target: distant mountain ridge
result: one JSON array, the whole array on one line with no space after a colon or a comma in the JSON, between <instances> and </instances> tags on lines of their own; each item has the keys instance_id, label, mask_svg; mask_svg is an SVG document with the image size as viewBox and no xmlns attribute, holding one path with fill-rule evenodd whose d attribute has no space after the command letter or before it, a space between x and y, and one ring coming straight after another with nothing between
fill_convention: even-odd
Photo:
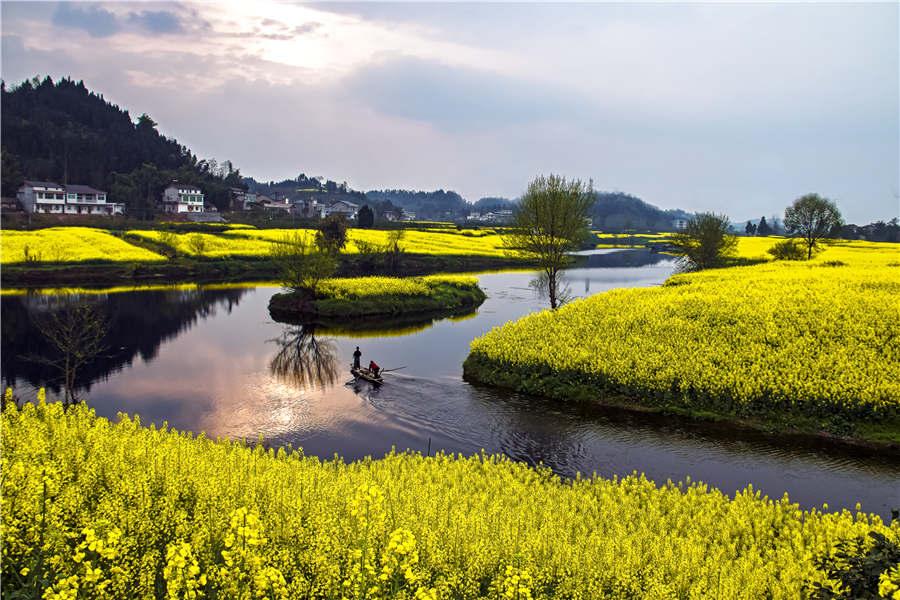
<instances>
[{"instance_id":1,"label":"distant mountain ridge","mask_svg":"<svg viewBox=\"0 0 900 600\"><path fill-rule=\"evenodd\" d=\"M664 210L637 197L626 193L618 192L596 192L597 199L591 211L594 227L601 230L615 232L637 230L671 231L677 219L689 219L693 214L680 209L672 209Z\"/></svg>"}]
</instances>

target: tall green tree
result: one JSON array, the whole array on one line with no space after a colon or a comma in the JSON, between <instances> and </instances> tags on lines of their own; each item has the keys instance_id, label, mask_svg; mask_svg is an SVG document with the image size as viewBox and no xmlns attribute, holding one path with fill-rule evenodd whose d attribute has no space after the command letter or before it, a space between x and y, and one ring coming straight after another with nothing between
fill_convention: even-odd
<instances>
[{"instance_id":1,"label":"tall green tree","mask_svg":"<svg viewBox=\"0 0 900 600\"><path fill-rule=\"evenodd\" d=\"M530 182L514 214L510 229L504 235L504 244L508 252L535 260L539 264L546 287L551 308L556 309L559 304L558 291L559 273L569 262L568 253L576 249L589 235L589 213L595 199L592 182L585 183L578 179L569 180L563 177L552 174L548 176L539 176Z\"/></svg>"},{"instance_id":2,"label":"tall green tree","mask_svg":"<svg viewBox=\"0 0 900 600\"><path fill-rule=\"evenodd\" d=\"M18 161L15 156L10 153L4 147L0 151L0 175L2 181L0 193L5 197L16 197L18 189L22 184L24 177Z\"/></svg>"},{"instance_id":3,"label":"tall green tree","mask_svg":"<svg viewBox=\"0 0 900 600\"><path fill-rule=\"evenodd\" d=\"M357 217L357 223L360 228L371 228L374 224L374 218L375 220L374 211L367 205L363 205L358 212Z\"/></svg>"},{"instance_id":4,"label":"tall green tree","mask_svg":"<svg viewBox=\"0 0 900 600\"><path fill-rule=\"evenodd\" d=\"M737 245L737 238L730 233L730 223L727 216L710 213L700 213L689 219L685 229L671 236L671 243L674 253L680 256L688 268L698 270L721 266L727 257L733 254Z\"/></svg>"},{"instance_id":5,"label":"tall green tree","mask_svg":"<svg viewBox=\"0 0 900 600\"><path fill-rule=\"evenodd\" d=\"M772 230L771 226L767 223L766 218L763 216L757 226L756 231L759 236L767 236L772 234Z\"/></svg>"},{"instance_id":6,"label":"tall green tree","mask_svg":"<svg viewBox=\"0 0 900 600\"><path fill-rule=\"evenodd\" d=\"M843 221L839 210L834 202L814 193L805 195L797 199L785 211L784 224L787 232L803 239L807 250L807 260L811 259L813 252L823 238L827 237L842 225Z\"/></svg>"}]
</instances>

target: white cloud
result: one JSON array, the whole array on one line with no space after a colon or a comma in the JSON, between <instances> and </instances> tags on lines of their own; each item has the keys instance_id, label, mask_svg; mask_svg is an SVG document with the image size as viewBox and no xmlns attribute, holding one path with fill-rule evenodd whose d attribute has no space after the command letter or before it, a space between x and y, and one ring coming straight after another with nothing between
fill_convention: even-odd
<instances>
[{"instance_id":1,"label":"white cloud","mask_svg":"<svg viewBox=\"0 0 900 600\"><path fill-rule=\"evenodd\" d=\"M837 197L851 221L890 217L897 213L898 165L898 69L897 5L535 5L419 4L297 5L266 1L186 4L101 4L117 21L104 21L101 39L78 12L78 27L52 27L53 5L3 3L3 76L9 83L40 73L74 76L136 114L150 112L165 131L203 156L230 158L246 173L265 179L317 172L362 187L453 188L474 200L481 195L518 194L532 175L552 170L595 179L598 188L627 190L666 207L728 210L737 218L777 212L795 196L812 190Z\"/></svg>"}]
</instances>

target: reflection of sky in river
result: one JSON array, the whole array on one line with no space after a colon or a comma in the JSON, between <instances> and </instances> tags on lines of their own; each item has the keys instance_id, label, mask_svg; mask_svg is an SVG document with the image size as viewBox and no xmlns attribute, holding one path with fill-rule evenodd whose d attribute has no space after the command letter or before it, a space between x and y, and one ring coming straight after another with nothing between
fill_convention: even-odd
<instances>
[{"instance_id":1,"label":"reflection of sky in river","mask_svg":"<svg viewBox=\"0 0 900 600\"><path fill-rule=\"evenodd\" d=\"M88 401L101 415L114 416L119 411L141 414L144 421L167 422L173 427L207 432L209 436L241 437L302 446L307 453L327 457L336 453L348 459L382 455L392 448L472 453L484 449L531 463L542 462L563 474L596 472L607 476L640 471L656 481L691 479L707 481L729 493L750 483L776 498L786 491L805 506L828 502L831 507L851 507L860 500L865 509L885 515L900 502L900 465L885 458L792 441L774 443L762 434L724 430L718 425L698 425L666 417L612 412L545 401L469 385L461 381L461 369L470 341L493 327L545 306L529 285L531 272L506 272L478 276L489 297L473 318L445 319L404 336L338 335L316 330L315 335L334 341L338 372L337 385L299 388L270 373L270 363L280 347L275 341L288 327L271 321L266 307L274 288L260 288L246 292L227 310L208 310L189 327L162 342L157 352L92 385ZM667 261L640 267L628 266L569 270L567 277L572 293L579 296L617 287L657 285L667 277L673 266ZM345 385L354 346L360 345L366 362L372 357L384 368L406 367L387 376L389 382L376 390L367 384Z\"/></svg>"}]
</instances>

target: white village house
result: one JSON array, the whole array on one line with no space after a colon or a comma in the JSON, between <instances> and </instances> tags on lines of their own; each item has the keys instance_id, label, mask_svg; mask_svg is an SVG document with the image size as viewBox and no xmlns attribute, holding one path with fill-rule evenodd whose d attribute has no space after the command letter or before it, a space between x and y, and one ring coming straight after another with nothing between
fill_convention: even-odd
<instances>
[{"instance_id":1,"label":"white village house","mask_svg":"<svg viewBox=\"0 0 900 600\"><path fill-rule=\"evenodd\" d=\"M124 204L107 202L107 192L84 185L72 184L63 185L53 182L26 180L17 192L17 199L19 203L26 212L33 213L69 215L120 215L124 213Z\"/></svg>"},{"instance_id":2,"label":"white village house","mask_svg":"<svg viewBox=\"0 0 900 600\"><path fill-rule=\"evenodd\" d=\"M162 198L163 212L170 213L179 213L204 212L204 196L201 190L197 187L192 185L173 182L163 192Z\"/></svg>"},{"instance_id":3,"label":"white village house","mask_svg":"<svg viewBox=\"0 0 900 600\"><path fill-rule=\"evenodd\" d=\"M686 230L688 223L688 219L679 218L672 221L672 227L677 231Z\"/></svg>"},{"instance_id":4,"label":"white village house","mask_svg":"<svg viewBox=\"0 0 900 600\"><path fill-rule=\"evenodd\" d=\"M347 201L341 200L336 202L335 202L323 210L322 216L325 217L335 214L341 214L350 219L355 219L360 205Z\"/></svg>"}]
</instances>

